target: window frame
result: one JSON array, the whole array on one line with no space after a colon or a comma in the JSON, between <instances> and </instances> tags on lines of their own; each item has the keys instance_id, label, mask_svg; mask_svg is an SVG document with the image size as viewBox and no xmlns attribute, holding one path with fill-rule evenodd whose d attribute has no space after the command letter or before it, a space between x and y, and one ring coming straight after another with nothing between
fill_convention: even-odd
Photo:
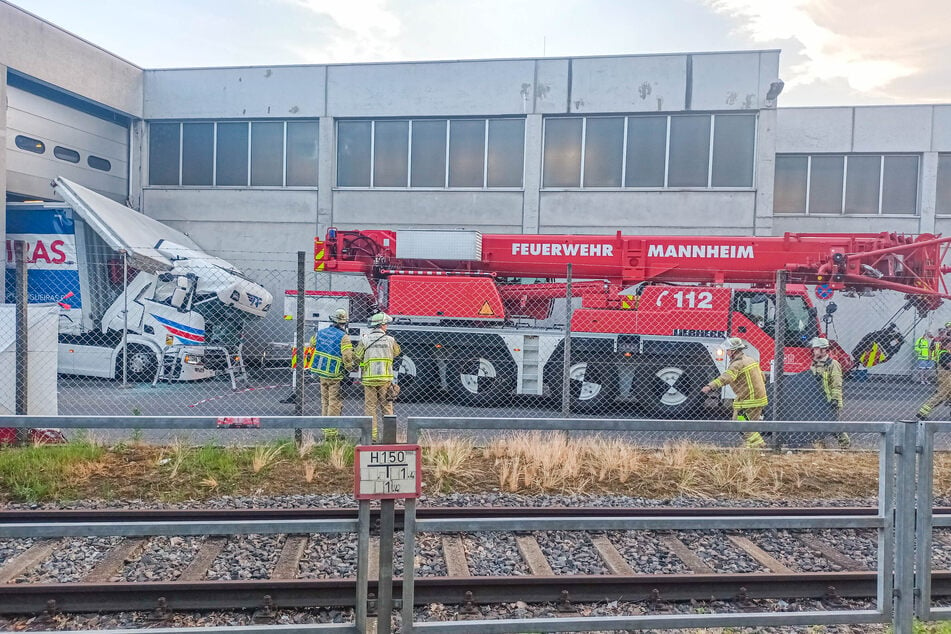
<instances>
[{"instance_id":1,"label":"window frame","mask_svg":"<svg viewBox=\"0 0 951 634\"><path fill-rule=\"evenodd\" d=\"M451 116L409 117L403 116L370 118L352 117L334 119L334 182L333 186L334 190L355 191L375 190L380 191L524 191L525 176L526 136L525 116L476 117L472 116ZM489 129L491 121L522 121L522 156L520 180L521 186L489 186ZM445 121L445 149L443 182L441 186L412 186L413 127L414 122ZM483 123L482 179L482 186L449 186L451 155L452 123L460 121L478 121ZM369 185L341 185L338 180L339 172L339 162L338 145L340 124L358 121L370 122L370 176ZM375 182L376 178L376 124L393 121L407 122L406 130L407 138L406 174L405 185L393 186L377 186Z\"/></svg>"},{"instance_id":2,"label":"window frame","mask_svg":"<svg viewBox=\"0 0 951 634\"><path fill-rule=\"evenodd\" d=\"M254 118L250 119L176 119L172 120L158 119L147 121L149 128L149 143L151 143L151 128L152 124L169 125L176 125L178 129L178 173L177 184L153 184L150 179L145 188L208 189L249 189L266 190L270 189L315 190L319 188L319 166L320 120L316 118L284 119ZM254 123L282 123L281 137L282 141L282 151L281 162L282 168L281 185L252 185L251 180L253 155L252 132ZM244 124L247 128L247 159L246 163L247 181L246 185L218 185L218 130L219 124ZM212 184L194 185L182 185L184 156L184 125L206 123L212 125L212 166ZM317 157L314 163L314 185L288 185L288 123L307 122L316 124ZM148 169L151 174L152 167L150 162Z\"/></svg>"},{"instance_id":3,"label":"window frame","mask_svg":"<svg viewBox=\"0 0 951 634\"><path fill-rule=\"evenodd\" d=\"M801 216L826 217L846 217L863 218L881 217L912 218L921 216L921 202L922 154L911 152L845 152L809 153L799 152L797 153L777 153L776 157L803 157L807 159L806 174L805 209L799 212L776 212L774 201L773 210L774 216L786 217ZM849 156L857 158L877 157L879 161L878 207L877 213L845 213L848 181ZM843 156L843 172L840 210L836 213L818 213L810 211L810 197L812 181L812 157L825 157L828 156ZM916 159L916 170L917 176L915 180L916 196L915 207L912 213L885 212L884 205L885 162L887 157L907 157Z\"/></svg>"},{"instance_id":4,"label":"window frame","mask_svg":"<svg viewBox=\"0 0 951 634\"><path fill-rule=\"evenodd\" d=\"M604 113L585 115L575 113L562 115L546 116L543 119L542 142L541 191L740 191L756 191L759 114L747 111L699 112L657 113ZM753 119L754 130L750 186L735 185L721 186L713 186L716 119L720 116L747 116ZM705 116L709 118L706 186L670 186L671 137L672 119L680 116ZM584 176L588 119L594 119L623 117L622 140L622 150L620 166L621 185L617 187L592 186L586 185ZM628 185L627 163L628 159L629 125L633 118L654 118L663 117L665 121L663 184L646 186ZM546 186L544 182L544 160L548 121L562 118L580 118L582 122L580 175L578 187Z\"/></svg>"}]
</instances>

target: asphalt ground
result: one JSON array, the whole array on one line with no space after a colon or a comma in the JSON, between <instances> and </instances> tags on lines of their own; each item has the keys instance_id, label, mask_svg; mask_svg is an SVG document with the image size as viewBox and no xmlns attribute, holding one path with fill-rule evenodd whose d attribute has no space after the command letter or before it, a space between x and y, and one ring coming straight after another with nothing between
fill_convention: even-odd
<instances>
[{"instance_id":1,"label":"asphalt ground","mask_svg":"<svg viewBox=\"0 0 951 634\"><path fill-rule=\"evenodd\" d=\"M223 379L186 383L132 384L125 389L112 380L79 377L60 376L58 391L59 412L64 415L155 416L239 416L294 415L294 404L280 402L292 393L287 370L258 370L251 373L247 385L241 384L233 392L229 380ZM841 420L862 421L906 420L913 417L920 404L930 396L935 388L903 378L871 377L864 381L847 380L845 386L845 406ZM432 402L396 402L396 413L399 419L416 416L561 418L560 404L549 399L521 396L492 407L463 406L443 399ZM228 441L253 442L263 437L288 436L290 431L213 430L209 420L209 431L184 434L194 442L206 442L225 434ZM345 399L343 415L363 415L362 387L351 385L344 389ZM572 417L645 418L645 414L633 405L593 414L572 414ZM304 415L319 415L319 386L307 380ZM630 440L656 446L674 438L671 433L657 432L630 434ZM681 434L676 437L720 444L734 444L736 440L713 434ZM148 441L166 442L183 434L148 429L140 435ZM106 439L117 439L126 434L120 431L103 431L96 433ZM949 410L938 407L934 419L949 419ZM857 444L874 446L874 437ZM473 435L477 440L495 434L479 433Z\"/></svg>"}]
</instances>

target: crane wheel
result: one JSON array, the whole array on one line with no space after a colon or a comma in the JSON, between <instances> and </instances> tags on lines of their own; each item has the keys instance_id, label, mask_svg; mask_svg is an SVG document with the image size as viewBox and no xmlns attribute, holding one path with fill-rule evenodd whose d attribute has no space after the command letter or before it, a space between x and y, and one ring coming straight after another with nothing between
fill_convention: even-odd
<instances>
[{"instance_id":1,"label":"crane wheel","mask_svg":"<svg viewBox=\"0 0 951 634\"><path fill-rule=\"evenodd\" d=\"M476 354L463 356L452 365L452 373L449 378L451 390L455 401L462 404L484 406L502 405L514 393L515 377L512 369L496 359Z\"/></svg>"}]
</instances>

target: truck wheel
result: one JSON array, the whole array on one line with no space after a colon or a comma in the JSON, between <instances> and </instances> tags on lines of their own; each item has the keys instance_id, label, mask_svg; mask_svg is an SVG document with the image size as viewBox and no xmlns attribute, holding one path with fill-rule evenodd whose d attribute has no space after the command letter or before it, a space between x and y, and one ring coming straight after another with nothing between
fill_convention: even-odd
<instances>
[{"instance_id":1,"label":"truck wheel","mask_svg":"<svg viewBox=\"0 0 951 634\"><path fill-rule=\"evenodd\" d=\"M404 352L401 357L400 366L397 372L398 383L400 387L400 400L407 401L415 401L432 400L436 393L427 394L427 391L435 389L431 384L435 375L435 368L432 362L418 356L412 356Z\"/></svg>"},{"instance_id":2,"label":"truck wheel","mask_svg":"<svg viewBox=\"0 0 951 634\"><path fill-rule=\"evenodd\" d=\"M613 402L616 390L616 379L613 375L608 365L590 360L583 360L572 364L569 369L569 384L570 406L572 412L582 413L600 411Z\"/></svg>"},{"instance_id":3,"label":"truck wheel","mask_svg":"<svg viewBox=\"0 0 951 634\"><path fill-rule=\"evenodd\" d=\"M646 384L642 390L642 404L652 418L665 419L693 418L702 412L703 396L700 390L704 383L701 367L680 359L662 359L648 366L643 376Z\"/></svg>"},{"instance_id":4,"label":"truck wheel","mask_svg":"<svg viewBox=\"0 0 951 634\"><path fill-rule=\"evenodd\" d=\"M128 346L127 377L128 381L133 382L151 382L155 377L157 369L157 360L154 351L146 346L140 345L132 344ZM122 365L123 355L120 348L116 363L116 379L121 381L122 377Z\"/></svg>"},{"instance_id":5,"label":"truck wheel","mask_svg":"<svg viewBox=\"0 0 951 634\"><path fill-rule=\"evenodd\" d=\"M501 363L482 356L474 355L465 357L454 364L453 373L451 377L451 387L456 401L465 404L484 406L498 405L511 395L514 385L514 377Z\"/></svg>"}]
</instances>

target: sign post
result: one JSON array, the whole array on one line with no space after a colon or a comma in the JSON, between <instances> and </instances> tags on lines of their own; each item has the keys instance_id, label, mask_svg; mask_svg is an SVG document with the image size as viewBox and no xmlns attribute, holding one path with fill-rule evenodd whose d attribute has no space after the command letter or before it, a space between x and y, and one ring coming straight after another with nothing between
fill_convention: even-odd
<instances>
[{"instance_id":1,"label":"sign post","mask_svg":"<svg viewBox=\"0 0 951 634\"><path fill-rule=\"evenodd\" d=\"M383 416L381 431L382 445L356 445L354 453L354 496L364 505L370 500L380 500L380 531L377 634L390 634L392 630L393 588L393 546L395 534L395 515L394 500L405 499L410 506L421 493L422 479L421 465L422 453L419 444L396 444L396 417L392 415ZM411 561L404 566L403 584L413 583L413 565Z\"/></svg>"}]
</instances>

